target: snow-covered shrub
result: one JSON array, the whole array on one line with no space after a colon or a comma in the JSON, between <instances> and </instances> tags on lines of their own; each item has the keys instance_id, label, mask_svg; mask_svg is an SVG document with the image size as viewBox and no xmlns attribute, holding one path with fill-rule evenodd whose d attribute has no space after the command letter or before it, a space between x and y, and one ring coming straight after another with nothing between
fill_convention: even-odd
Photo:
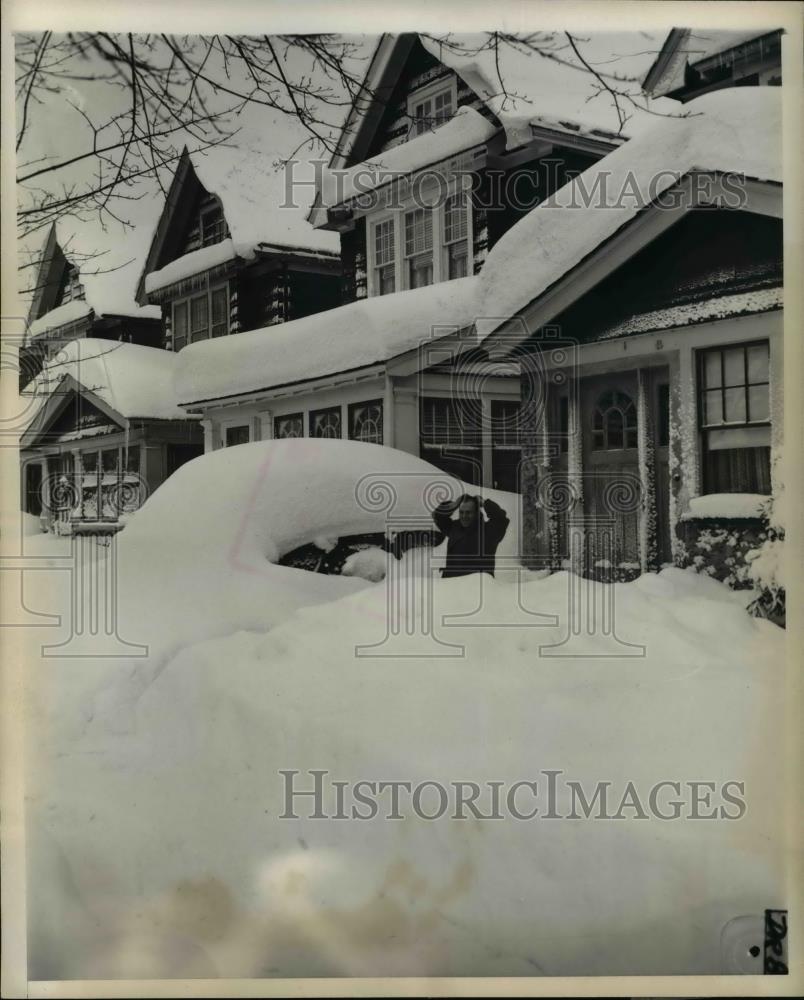
<instances>
[{"instance_id":1,"label":"snow-covered shrub","mask_svg":"<svg viewBox=\"0 0 804 1000\"><path fill-rule=\"evenodd\" d=\"M782 562L784 531L781 512L781 493L774 497L762 497L746 494L706 495L691 502L689 513L682 517L678 530L684 546L683 564L739 590L757 590L748 607L753 614L769 618L778 624L784 624L785 595L782 574Z\"/></svg>"},{"instance_id":2,"label":"snow-covered shrub","mask_svg":"<svg viewBox=\"0 0 804 1000\"><path fill-rule=\"evenodd\" d=\"M747 575L758 592L756 596L749 606L749 610L755 615L767 618L781 625L785 624L786 608L784 563L784 492L782 488L774 498L770 498L764 511L766 523L765 536L759 546L746 553Z\"/></svg>"}]
</instances>

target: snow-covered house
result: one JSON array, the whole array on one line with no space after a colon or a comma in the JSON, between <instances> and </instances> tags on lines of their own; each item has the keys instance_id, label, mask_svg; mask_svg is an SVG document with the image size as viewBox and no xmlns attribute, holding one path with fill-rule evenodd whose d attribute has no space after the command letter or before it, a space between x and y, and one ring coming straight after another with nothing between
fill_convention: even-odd
<instances>
[{"instance_id":1,"label":"snow-covered house","mask_svg":"<svg viewBox=\"0 0 804 1000\"><path fill-rule=\"evenodd\" d=\"M494 246L482 271L478 316L510 316L508 322L488 321L482 346L490 359L521 363L523 392L523 535L526 554L536 562L560 564L568 558L629 573L671 560L696 563L735 581L743 570L741 556L758 545L763 528L759 514L770 496L781 493L782 387L782 280L781 92L757 87L710 93L688 104L689 117L660 118L650 131L623 146L519 222Z\"/></svg>"},{"instance_id":2,"label":"snow-covered house","mask_svg":"<svg viewBox=\"0 0 804 1000\"><path fill-rule=\"evenodd\" d=\"M782 82L781 29L768 27L749 30L730 31L678 28L672 30L644 78L643 85L645 92L654 97L666 97L685 102L714 90L735 86L780 86Z\"/></svg>"},{"instance_id":3,"label":"snow-covered house","mask_svg":"<svg viewBox=\"0 0 804 1000\"><path fill-rule=\"evenodd\" d=\"M119 295L109 274L101 281L93 274L92 279L82 278L80 267L64 252L54 223L50 228L37 263L27 320L27 336L19 352L20 390L39 374L44 363L66 343L76 338L85 337L157 347L161 342L161 312L152 306L141 307L124 295ZM92 271L94 266L90 261L88 268Z\"/></svg>"},{"instance_id":4,"label":"snow-covered house","mask_svg":"<svg viewBox=\"0 0 804 1000\"><path fill-rule=\"evenodd\" d=\"M200 424L178 408L173 400L173 380L176 358L172 351L84 336L65 345L44 366L32 401L35 412L20 440L24 510L42 518L56 530L69 530L78 525L117 523L121 515L132 512L180 465L203 452Z\"/></svg>"},{"instance_id":5,"label":"snow-covered house","mask_svg":"<svg viewBox=\"0 0 804 1000\"><path fill-rule=\"evenodd\" d=\"M614 151L653 120L637 83L625 123L594 77L576 60L564 36L546 34L527 42L490 47L489 36L456 35L445 45L423 35L383 35L368 67L363 94L348 114L335 155L321 174L309 220L319 234L339 234L343 275L343 307L294 322L279 330L246 333L229 345L204 342L181 353L178 384L178 402L204 419L208 449L263 437L309 435L376 441L415 453L470 482L516 490L519 453L515 416L520 396L516 365L478 366L459 338L442 350L445 338L473 324L479 278L486 256L508 229L570 178ZM619 75L641 78L653 57L644 36L617 35L592 39L588 53L593 59L618 53Z\"/></svg>"},{"instance_id":6,"label":"snow-covered house","mask_svg":"<svg viewBox=\"0 0 804 1000\"><path fill-rule=\"evenodd\" d=\"M333 239L310 232L302 246L285 241L294 231L281 229L282 213L276 209L266 132L262 137L245 128L228 143L193 153L183 149L144 263L137 290L138 302L162 308L165 347L176 352L190 344L277 324L339 305L340 301L340 264Z\"/></svg>"}]
</instances>

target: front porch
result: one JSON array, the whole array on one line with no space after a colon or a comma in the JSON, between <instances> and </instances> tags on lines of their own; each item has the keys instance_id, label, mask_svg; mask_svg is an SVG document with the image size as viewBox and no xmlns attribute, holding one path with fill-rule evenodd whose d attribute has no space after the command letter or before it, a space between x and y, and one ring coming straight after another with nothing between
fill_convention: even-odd
<instances>
[{"instance_id":1,"label":"front porch","mask_svg":"<svg viewBox=\"0 0 804 1000\"><path fill-rule=\"evenodd\" d=\"M782 312L778 311L580 345L547 327L522 358L522 561L533 568L567 568L611 580L626 579L669 563L684 565L692 561L687 545L699 519L690 509L690 500L708 493L775 493L781 437ZM746 430L708 431L701 411L699 366L704 351L735 350L755 344L768 344L766 424ZM750 462L741 461L739 478L713 480L712 447L724 454L748 454ZM761 517L748 518L751 535L761 527ZM735 444L752 446L723 451Z\"/></svg>"}]
</instances>

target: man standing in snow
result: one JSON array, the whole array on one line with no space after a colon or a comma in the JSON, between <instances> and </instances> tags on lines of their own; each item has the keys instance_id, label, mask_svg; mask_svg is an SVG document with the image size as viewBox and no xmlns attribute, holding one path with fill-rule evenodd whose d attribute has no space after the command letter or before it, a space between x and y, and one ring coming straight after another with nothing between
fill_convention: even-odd
<instances>
[{"instance_id":1,"label":"man standing in snow","mask_svg":"<svg viewBox=\"0 0 804 1000\"><path fill-rule=\"evenodd\" d=\"M496 550L507 530L509 519L504 510L490 498L483 501L478 497L465 494L455 501L444 501L433 512L433 519L438 529L447 539L447 559L442 574L443 578L457 577L483 571L494 576ZM457 521L451 516L457 507L458 513Z\"/></svg>"}]
</instances>

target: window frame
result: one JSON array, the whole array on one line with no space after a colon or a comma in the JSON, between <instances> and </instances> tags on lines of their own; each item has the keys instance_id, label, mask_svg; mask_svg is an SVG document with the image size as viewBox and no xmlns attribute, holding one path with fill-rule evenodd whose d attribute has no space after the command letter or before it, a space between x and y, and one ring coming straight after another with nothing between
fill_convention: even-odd
<instances>
[{"instance_id":1,"label":"window frame","mask_svg":"<svg viewBox=\"0 0 804 1000\"><path fill-rule=\"evenodd\" d=\"M275 416L273 422L273 437L277 440L289 440L301 438L305 437L305 415L303 410ZM278 430L279 426L282 421L287 421L290 420L299 420L301 429L301 435L279 435Z\"/></svg>"},{"instance_id":2,"label":"window frame","mask_svg":"<svg viewBox=\"0 0 804 1000\"><path fill-rule=\"evenodd\" d=\"M221 443L223 448L235 447L244 444L250 443L254 440L252 422L247 419L245 421L241 419L233 419L221 424ZM227 439L230 431L240 430L244 428L247 433L247 440L229 443Z\"/></svg>"},{"instance_id":3,"label":"window frame","mask_svg":"<svg viewBox=\"0 0 804 1000\"><path fill-rule=\"evenodd\" d=\"M767 449L767 478L770 482L771 420L771 346L769 338L757 338L750 340L726 343L699 348L696 352L696 369L697 424L699 433L702 470L702 483L704 495L725 492L744 492L744 490L724 490L721 484L716 483L715 461L709 455L725 452L755 452L759 449ZM716 424L706 423L706 393L719 389L721 394L721 415L725 417L725 391L730 388L742 388L744 392L745 421L722 421ZM767 351L767 380L750 382L748 374L748 352L750 347L764 346ZM724 352L740 348L743 353L743 381L740 385L726 386ZM767 420L750 420L749 389L755 386L768 386ZM720 354L720 385L709 387L706 378L706 357L716 353ZM712 440L718 441L717 446L713 446Z\"/></svg>"},{"instance_id":4,"label":"window frame","mask_svg":"<svg viewBox=\"0 0 804 1000\"><path fill-rule=\"evenodd\" d=\"M308 435L310 438L339 440L343 440L343 420L342 405L337 404L327 407L323 407L313 410L311 409L308 414ZM335 437L331 437L327 435L316 435L314 432L314 419L320 415L337 413L339 434Z\"/></svg>"},{"instance_id":5,"label":"window frame","mask_svg":"<svg viewBox=\"0 0 804 1000\"><path fill-rule=\"evenodd\" d=\"M409 122L408 139L412 139L432 131L448 121L457 113L457 76L453 73L445 77L441 77L418 87L408 95L406 103L406 111ZM416 105L429 101L434 105L436 97L448 92L450 93L451 107L451 115L439 124L421 123L415 114ZM434 113L431 118L435 118Z\"/></svg>"},{"instance_id":6,"label":"window frame","mask_svg":"<svg viewBox=\"0 0 804 1000\"><path fill-rule=\"evenodd\" d=\"M754 427L770 427L770 343L768 339L761 338L756 340L713 346L699 349L697 370L698 376L698 426L702 432L710 432L714 430L727 430ZM729 389L742 388L744 392L745 421L730 421L722 420L718 423L707 423L706 418L706 397L709 392L720 391L721 401L721 414L726 417L725 391ZM766 346L767 350L768 366L767 379L753 382L749 381L748 368L748 351L750 347ZM731 386L726 385L724 356L727 351L741 349L743 353L743 374L744 382ZM750 420L749 388L760 386L768 386L768 418L761 420ZM720 354L720 385L708 387L706 380L706 357L714 354Z\"/></svg>"},{"instance_id":7,"label":"window frame","mask_svg":"<svg viewBox=\"0 0 804 1000\"><path fill-rule=\"evenodd\" d=\"M223 210L223 206L219 199L199 209L199 237L200 247L204 248L215 245L226 239L228 234L228 228ZM205 237L205 230L204 221L205 217L214 214L220 218L213 223L214 229L213 234L216 238L207 240Z\"/></svg>"},{"instance_id":8,"label":"window frame","mask_svg":"<svg viewBox=\"0 0 804 1000\"><path fill-rule=\"evenodd\" d=\"M376 229L389 221L393 224L394 267L394 292L410 290L408 262L411 258L405 254L405 215L419 206L411 199L407 199L394 208L381 210L366 216L367 295L373 297L381 295L377 275L376 238ZM474 236L470 178L461 176L453 179L446 188L446 197L435 199L431 208L433 232L432 261L433 274L432 285L450 280L449 273L448 245L445 240L445 212L447 200L462 191L466 201L467 276L472 276L474 268L473 240ZM422 193L425 199L429 190L425 187Z\"/></svg>"},{"instance_id":9,"label":"window frame","mask_svg":"<svg viewBox=\"0 0 804 1000\"><path fill-rule=\"evenodd\" d=\"M208 282L206 289L199 290L187 295L171 300L171 336L174 351L179 351L185 347L203 340L213 339L213 295L223 290L226 296L225 313L226 332L215 336L227 336L231 334L231 293L228 280L212 284ZM207 319L206 336L193 336L192 325L192 301L206 296ZM176 309L185 306L187 311L186 334L184 341L180 347L176 348Z\"/></svg>"},{"instance_id":10,"label":"window frame","mask_svg":"<svg viewBox=\"0 0 804 1000\"><path fill-rule=\"evenodd\" d=\"M119 507L114 514L106 514L103 493L104 487L116 486L119 498L123 496L121 486L133 477L137 481L141 480L143 459L141 446L139 442L127 445L122 444L90 447L76 450L75 475L79 493L79 500L78 504L83 520L109 521L111 517L116 520L120 515L138 509L143 498L140 490L138 504L131 509ZM85 490L95 490L95 516L88 517L85 512ZM116 463L114 471L105 468L103 456L116 452ZM85 471L85 458L90 455L95 457L95 470ZM131 460L135 454L137 458L135 469ZM88 479L94 479L94 484L85 482ZM109 477L114 480L110 484Z\"/></svg>"},{"instance_id":11,"label":"window frame","mask_svg":"<svg viewBox=\"0 0 804 1000\"><path fill-rule=\"evenodd\" d=\"M384 400L381 398L375 398L366 400L356 401L348 404L347 411L347 426L348 440L361 441L365 440L354 435L354 415L359 408L374 406L378 407L380 412L379 423L380 440L368 443L384 444L385 428Z\"/></svg>"}]
</instances>

